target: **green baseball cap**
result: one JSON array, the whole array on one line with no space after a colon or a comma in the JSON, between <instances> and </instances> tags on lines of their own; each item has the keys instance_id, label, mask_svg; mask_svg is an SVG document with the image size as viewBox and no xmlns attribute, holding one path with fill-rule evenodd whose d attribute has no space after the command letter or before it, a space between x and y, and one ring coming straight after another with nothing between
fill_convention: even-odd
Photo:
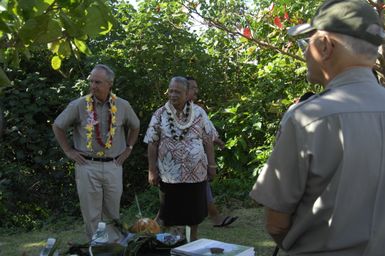
<instances>
[{"instance_id":1,"label":"green baseball cap","mask_svg":"<svg viewBox=\"0 0 385 256\"><path fill-rule=\"evenodd\" d=\"M361 39L378 46L384 43L385 35L381 22L377 13L371 5L370 6L366 0L328 0L321 5L313 19L312 19L310 24L302 24L289 28L288 34L294 36L311 32L315 30L321 30L348 35L357 38Z\"/></svg>"}]
</instances>

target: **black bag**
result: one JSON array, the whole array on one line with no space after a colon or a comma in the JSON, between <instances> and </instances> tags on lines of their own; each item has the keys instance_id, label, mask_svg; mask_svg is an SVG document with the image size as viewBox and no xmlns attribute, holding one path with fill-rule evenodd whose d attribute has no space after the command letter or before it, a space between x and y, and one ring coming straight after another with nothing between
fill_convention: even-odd
<instances>
[{"instance_id":1,"label":"black bag","mask_svg":"<svg viewBox=\"0 0 385 256\"><path fill-rule=\"evenodd\" d=\"M175 247L185 244L187 242L186 239L182 239L171 245L165 244L157 240L155 235L147 234L135 234L132 239L127 242L127 246L124 246L118 243L110 243L99 245L92 245L92 247L89 243L83 244L73 244L65 254L66 255L76 254L80 256L144 256L153 256L170 255L170 250Z\"/></svg>"}]
</instances>

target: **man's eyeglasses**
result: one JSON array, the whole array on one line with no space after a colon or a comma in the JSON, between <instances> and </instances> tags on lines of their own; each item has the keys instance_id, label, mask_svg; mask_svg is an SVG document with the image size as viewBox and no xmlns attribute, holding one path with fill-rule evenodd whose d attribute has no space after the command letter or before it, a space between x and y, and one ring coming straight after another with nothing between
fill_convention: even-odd
<instances>
[{"instance_id":1,"label":"man's eyeglasses","mask_svg":"<svg viewBox=\"0 0 385 256\"><path fill-rule=\"evenodd\" d=\"M306 38L302 38L297 40L297 44L303 53L306 51L309 45L310 39L310 37Z\"/></svg>"}]
</instances>

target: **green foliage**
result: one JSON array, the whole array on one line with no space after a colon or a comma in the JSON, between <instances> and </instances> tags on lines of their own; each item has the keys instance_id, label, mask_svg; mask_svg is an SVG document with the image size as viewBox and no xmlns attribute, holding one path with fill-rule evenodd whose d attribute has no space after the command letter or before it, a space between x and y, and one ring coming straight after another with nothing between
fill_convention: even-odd
<instances>
[{"instance_id":1,"label":"green foliage","mask_svg":"<svg viewBox=\"0 0 385 256\"><path fill-rule=\"evenodd\" d=\"M169 81L173 75L195 76L200 88L200 96L222 138L226 143L226 149L217 152L217 160L220 167L219 176L213 183L217 199L222 202L233 203L232 198L245 201L251 186L270 153L280 117L292 102L306 90L319 90L305 82L305 67L296 44L274 22L275 16L283 17L286 10L291 18L283 21L283 25L288 26L308 18L315 6L310 3L275 2L275 7L269 11L269 1L257 1L255 6L239 1L141 1L137 10L125 2L114 2L112 10L114 17L102 17L94 25L106 32L111 28L106 19L115 19L114 29L101 40L88 40L91 35L96 36L96 31L90 25L96 14L104 14L98 5L103 6L103 1L28 1L24 0L10 11L0 12L7 24L16 21L12 15L22 16L24 20L31 20L28 26L18 23L18 28L23 28L21 46L0 47L5 53L0 58L8 68L6 72L15 85L6 89L0 98L6 122L0 155L5 160L1 163L0 184L0 226L20 226L29 229L42 226L46 220L57 214L80 215L72 164L62 153L51 131L52 122L71 100L87 93L88 87L85 80L92 67L97 63L104 63L112 67L116 74L113 91L130 102L141 121L141 132L133 153L124 165L124 191L121 204L132 206L124 215L132 220L139 213L133 196L149 189L147 182L147 171L146 146L142 141L152 113L167 101L165 93ZM48 46L54 57L47 53L32 32L34 28L33 20L43 19L45 26L57 31L57 20L63 28L67 37L50 42ZM155 187L139 197L143 217L153 216L158 208L158 195ZM192 14L202 16L209 26L201 30L188 16ZM3 38L0 43L5 42L5 35L12 38L18 32L4 26ZM17 62L23 71L15 71L10 64L15 56L19 56ZM247 25L251 30L251 38L244 36L244 29ZM28 58L20 57L21 49L28 49ZM27 6L41 3L34 13ZM93 12L87 16L84 10L92 7ZM80 58L75 63L72 57L74 52ZM49 21L44 21L44 15L53 15ZM47 38L56 34L42 33ZM51 70L49 63L61 73ZM58 4L63 8L50 9ZM92 54L87 57L79 53ZM13 216L16 209L20 214Z\"/></svg>"},{"instance_id":2,"label":"green foliage","mask_svg":"<svg viewBox=\"0 0 385 256\"><path fill-rule=\"evenodd\" d=\"M261 167L266 161L273 143L279 120L287 108L292 104L294 100L308 90L317 91L318 88L309 86L304 79L304 63L299 50L292 38L287 37L285 28L299 23L309 18L316 6L312 3L294 3L290 1L257 1L253 4L234 1L217 1L213 3L205 1L191 1L187 3L181 2L192 14L201 16L208 24L214 26L216 30L209 28L202 36L211 55L224 57L221 61L231 60L227 63L223 78L219 78L219 84L222 80L226 84L218 89L225 92L221 98L221 102L215 101L215 92L205 96L212 100L213 107L216 111L211 116L222 137L226 142L226 150L220 152L220 165L223 169L221 175L227 178L239 178L245 180L258 175ZM244 32L246 28L250 28L250 36ZM277 16L280 20L282 27L276 21Z\"/></svg>"},{"instance_id":3,"label":"green foliage","mask_svg":"<svg viewBox=\"0 0 385 256\"><path fill-rule=\"evenodd\" d=\"M80 57L80 53L87 54L91 54L86 42L88 38L94 38L101 35L105 35L111 30L114 20L111 15L111 11L105 0L90 1L78 0L65 1L45 0L15 0L13 1L1 1L0 12L0 61L4 69L10 68L18 68L21 60L25 58L27 59L31 57L31 51L38 49L49 49L53 54L51 62L52 68L56 70L60 69L61 65L61 61L69 57L72 53ZM0 87L10 84L6 78L0 79Z\"/></svg>"},{"instance_id":4,"label":"green foliage","mask_svg":"<svg viewBox=\"0 0 385 256\"><path fill-rule=\"evenodd\" d=\"M215 202L220 205L224 206L228 208L234 208L245 207L244 203L250 199L248 194L252 187L254 180L250 179L246 179L238 178L240 179L231 178L225 179L227 178L221 178L214 180L211 184L212 191L215 199ZM240 201L242 203L236 203Z\"/></svg>"},{"instance_id":5,"label":"green foliage","mask_svg":"<svg viewBox=\"0 0 385 256\"><path fill-rule=\"evenodd\" d=\"M18 72L15 81L15 86L6 89L1 99L5 112L5 118L7 122L7 128L4 133L4 138L0 152L2 161L0 165L1 172L0 177L0 208L1 226L19 226L29 229L38 227L42 225L41 221L57 214L61 214L63 210L70 214L78 211L74 181L72 175L73 166L64 159L54 140L51 125L54 117L67 99L73 97L73 92L64 84L56 89L53 83L37 73L23 74ZM59 200L66 197L69 201ZM61 96L57 96L60 90Z\"/></svg>"},{"instance_id":6,"label":"green foliage","mask_svg":"<svg viewBox=\"0 0 385 256\"><path fill-rule=\"evenodd\" d=\"M152 187L148 186L146 190L142 192L137 194L137 203L134 197L130 205L130 206L125 209L122 214L122 221L130 225L134 224L135 221L140 218L155 218L159 208L159 192L157 187ZM139 208L138 206L139 203Z\"/></svg>"}]
</instances>

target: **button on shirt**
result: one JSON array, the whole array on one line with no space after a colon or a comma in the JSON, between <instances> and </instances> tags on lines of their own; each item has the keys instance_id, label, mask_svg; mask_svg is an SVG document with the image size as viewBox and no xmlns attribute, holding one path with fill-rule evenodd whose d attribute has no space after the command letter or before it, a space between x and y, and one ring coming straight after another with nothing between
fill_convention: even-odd
<instances>
[{"instance_id":1,"label":"button on shirt","mask_svg":"<svg viewBox=\"0 0 385 256\"><path fill-rule=\"evenodd\" d=\"M370 69L364 68L353 68L335 77L329 84L326 91L286 113L275 147L268 161L257 180L250 194L253 199L269 208L292 215L292 225L283 242L283 248L291 255L384 255L385 251L385 89L378 84Z\"/></svg>"},{"instance_id":2,"label":"button on shirt","mask_svg":"<svg viewBox=\"0 0 385 256\"><path fill-rule=\"evenodd\" d=\"M115 103L117 108L116 117L116 127L115 134L112 141L112 147L108 149L103 148L96 140L95 131L94 128L92 140L93 151L90 151L87 147L87 133L86 129L88 113L86 107L88 105L84 96L69 103L65 110L57 117L54 123L56 126L66 131L70 126L74 126L73 137L74 147L88 156L99 157L95 154L100 151L106 152L105 153L104 157L116 157L122 153L126 148L126 136L125 127L134 129L139 128L140 124L139 120L128 101L118 97L116 98ZM103 103L93 97L94 102L100 129L101 139L105 143L109 129L109 102L107 101Z\"/></svg>"}]
</instances>

